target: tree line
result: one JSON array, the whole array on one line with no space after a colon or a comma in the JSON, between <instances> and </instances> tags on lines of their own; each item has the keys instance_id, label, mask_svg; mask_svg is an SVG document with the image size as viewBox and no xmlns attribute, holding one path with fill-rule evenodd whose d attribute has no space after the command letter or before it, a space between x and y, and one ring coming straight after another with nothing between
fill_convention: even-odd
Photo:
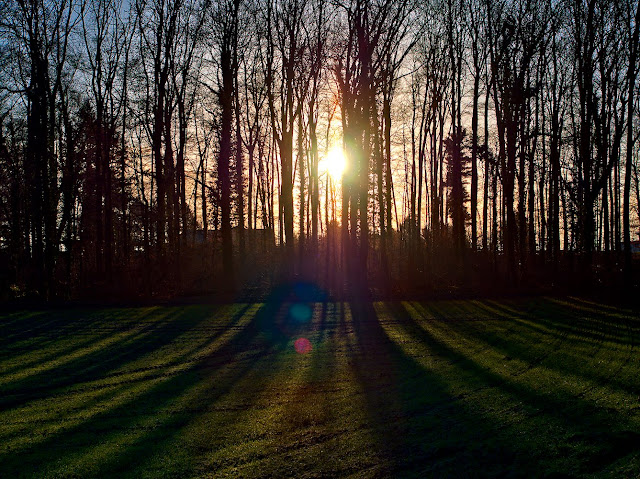
<instances>
[{"instance_id":1,"label":"tree line","mask_svg":"<svg viewBox=\"0 0 640 479\"><path fill-rule=\"evenodd\" d=\"M348 0L131 0L4 0L0 2L0 259L2 296L36 295L47 299L130 289L151 294L205 287L228 288L275 268L287 275L323 272L334 288L364 290L373 283L386 290L404 282L424 286L439 281L456 284L474 268L517 285L541 271L547 279L578 263L578 275L589 277L601 266L619 268L627 285L635 282L631 244L640 231L640 190L638 173L640 4L637 0ZM348 165L340 181L322 169L323 159L335 144L344 149Z\"/></svg>"}]
</instances>

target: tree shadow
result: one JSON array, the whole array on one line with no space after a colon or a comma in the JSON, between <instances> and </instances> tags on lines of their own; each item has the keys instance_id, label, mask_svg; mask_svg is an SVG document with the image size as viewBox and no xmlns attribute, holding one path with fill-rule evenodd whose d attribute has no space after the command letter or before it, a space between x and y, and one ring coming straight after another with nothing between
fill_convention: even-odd
<instances>
[{"instance_id":1,"label":"tree shadow","mask_svg":"<svg viewBox=\"0 0 640 479\"><path fill-rule=\"evenodd\" d=\"M394 316L401 318L400 327L415 340L425 345L439 357L445 359L455 366L454 376L462 378L463 385L467 390L450 402L441 404L441 412L448 415L456 412L460 399L470 403L486 395L496 397L505 396L504 405L493 405L482 404L482 408L492 409L493 416L509 418L513 415L524 416L521 422L506 422L494 425L492 435L500 431L498 436L518 446L517 460L521 462L523 454L530 457L529 462L520 463L519 470L526 475L538 474L545 469L536 469L544 464L551 468L555 462L574 451L571 460L583 470L571 472L593 473L604 469L617 460L633 452L640 444L640 435L629 430L632 423L622 412L600 407L594 402L585 400L577 394L570 394L559 388L551 390L517 381L513 375L505 374L481 364L437 338L419 324L402 303L393 304ZM535 356L524 359L533 362L540 360ZM468 427L473 428L475 423L469 420ZM459 324L454 323L453 328L459 328ZM462 421L468 421L463 415ZM478 416L485 414L478 411Z\"/></svg>"},{"instance_id":2,"label":"tree shadow","mask_svg":"<svg viewBox=\"0 0 640 479\"><path fill-rule=\"evenodd\" d=\"M276 470L295 454L321 476L355 474L381 477L540 476L548 473L585 474L601 471L640 445L640 437L621 412L606 410L578 396L568 396L559 388L547 392L512 375L513 369L487 366L482 357L487 350L532 364L542 351L529 344L537 337L531 328L540 318L551 332L555 320L544 317L545 308L527 307L527 313L490 303L456 304L450 309L441 304L355 302L334 304L293 293L290 285L275 291L264 305L239 305L233 315L218 323L219 309L177 310L156 322L157 327L128 337L128 341L66 362L64 367L50 369L59 377L33 376L46 381L42 390L30 389L34 382L13 383L27 392L15 404L7 401L9 412L26 411L21 424L5 424L1 430L4 441L26 436L18 449L0 449L0 476L60 475L123 476L159 475L179 477L208 474L243 463L250 467L255 456L221 453L207 463L206 457L227 447L230 439L243 446L245 439L230 435L236 424L250 426L252 414L262 414L264 400L271 400L275 379L294 375L286 392L286 408L274 408L281 417L269 419L269 434L293 427L276 459L266 458ZM281 354L300 335L308 336L315 350L309 355ZM364 415L350 417L354 424L334 424L345 401L355 401ZM368 448L361 466L338 462L345 449ZM357 395L331 395L345 385L336 384L336 376L355 378ZM298 322L290 307L301 302L312 307L312 321ZM483 317L499 317L498 333L474 320L475 307ZM370 440L346 446L340 441L369 435ZM559 326L575 327L572 317L561 319ZM447 334L465 343L449 344ZM51 405L58 411L44 411ZM571 463L576 469L562 468ZM91 361L104 363L94 367Z\"/></svg>"},{"instance_id":3,"label":"tree shadow","mask_svg":"<svg viewBox=\"0 0 640 479\"><path fill-rule=\"evenodd\" d=\"M0 407L6 408L20 406L31 400L48 397L55 394L57 390L89 381L105 378L125 365L140 359L169 344L186 331L197 327L208 319L219 308L197 310L193 308L177 309L165 311L152 321L144 321L148 315L142 315L139 322L114 327L102 342L97 338L86 350L73 349L64 356L58 356L49 368L46 364L40 366L33 374L27 374L20 379L4 384L1 389L3 394L0 400Z\"/></svg>"},{"instance_id":4,"label":"tree shadow","mask_svg":"<svg viewBox=\"0 0 640 479\"><path fill-rule=\"evenodd\" d=\"M52 475L59 474L63 467L79 470L74 474L107 475L139 474L179 436L182 430L203 410L212 406L254 368L261 359L283 348L289 339L272 326L280 307L277 300L266 304L240 324L240 319L247 314L248 305L240 309L225 330L226 338L221 338L222 331L210 331L208 340L183 352L150 376L124 378L115 385L105 384L103 393L96 396L95 402L80 405L66 412L59 411L68 420L76 418L68 427L64 425L30 443L20 451L8 451L0 456L1 470L10 475L19 472L28 476L35 474ZM190 332L208 319L203 317L198 321L187 321L182 328L159 328L138 339L141 344L131 344L136 353L127 354L117 346L114 360L105 368L84 370L85 379L106 374L175 340L178 333ZM60 390L60 398L53 399L59 407L64 407L68 398L73 399L74 388ZM252 397L261 389L263 382L252 377L246 397ZM183 475L193 464L177 464L180 471L173 474ZM60 389L73 381L55 380L52 387ZM92 359L108 361L109 351ZM50 398L50 390L39 395L45 401ZM222 343L212 349L211 344L217 341ZM57 413L51 421L60 420Z\"/></svg>"},{"instance_id":5,"label":"tree shadow","mask_svg":"<svg viewBox=\"0 0 640 479\"><path fill-rule=\"evenodd\" d=\"M509 334L492 327L484 331L469 327L473 322L446 321L438 323L430 321L430 327L441 329L443 333L460 337L471 343L476 342L484 345L478 350L493 350L503 355L506 361L512 364L518 360L525 365L509 372L510 376L518 376L540 365L567 377L574 376L593 383L588 389L600 385L610 384L620 390L632 394L636 393L638 387L618 377L624 369L633 368L634 350L640 336L640 325L630 318L612 317L605 309L598 312L574 309L571 302L563 304L543 299L535 301L535 307L527 308L526 314L520 314L505 305L491 305L497 314L504 314L509 324ZM411 307L421 315L430 318L431 305L411 303ZM595 368L591 362L597 357L599 367ZM477 352L472 350L467 355L472 356Z\"/></svg>"},{"instance_id":6,"label":"tree shadow","mask_svg":"<svg viewBox=\"0 0 640 479\"><path fill-rule=\"evenodd\" d=\"M451 392L448 380L426 369L389 337L373 304L369 302L353 303L351 307L355 337L352 354L354 372L364 392L367 411L382 454L389 468L379 471L385 475L406 477L449 476L457 477L478 475L480 471L494 471L488 475L511 476L531 467L527 455L516 449L515 445L499 439L497 432L499 425L466 409ZM408 319L394 302L389 320L400 325ZM408 337L406 341L415 341L416 337ZM443 414L443 406L448 408Z\"/></svg>"}]
</instances>

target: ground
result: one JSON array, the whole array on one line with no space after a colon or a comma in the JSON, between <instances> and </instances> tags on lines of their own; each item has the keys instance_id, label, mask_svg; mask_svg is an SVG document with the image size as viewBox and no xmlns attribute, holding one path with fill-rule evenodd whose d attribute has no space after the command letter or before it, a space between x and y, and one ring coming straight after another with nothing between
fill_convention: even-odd
<instances>
[{"instance_id":1,"label":"ground","mask_svg":"<svg viewBox=\"0 0 640 479\"><path fill-rule=\"evenodd\" d=\"M419 477L640 477L640 319L635 311L574 298L541 298L469 301L341 303L322 301L297 290L277 295L265 303L78 309L0 313L0 477Z\"/></svg>"}]
</instances>

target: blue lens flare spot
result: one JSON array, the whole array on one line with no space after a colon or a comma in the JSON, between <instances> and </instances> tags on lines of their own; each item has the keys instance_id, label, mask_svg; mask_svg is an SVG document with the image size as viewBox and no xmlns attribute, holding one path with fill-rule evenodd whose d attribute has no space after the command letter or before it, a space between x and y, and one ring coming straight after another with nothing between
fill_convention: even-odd
<instances>
[{"instance_id":1,"label":"blue lens flare spot","mask_svg":"<svg viewBox=\"0 0 640 479\"><path fill-rule=\"evenodd\" d=\"M296 300L302 302L313 302L324 301L327 296L325 292L312 283L299 282L294 284L292 288L292 292Z\"/></svg>"},{"instance_id":2,"label":"blue lens flare spot","mask_svg":"<svg viewBox=\"0 0 640 479\"><path fill-rule=\"evenodd\" d=\"M312 351L312 346L309 340L305 338L299 338L294 342L294 346L297 353L302 354L306 354Z\"/></svg>"},{"instance_id":3,"label":"blue lens flare spot","mask_svg":"<svg viewBox=\"0 0 640 479\"><path fill-rule=\"evenodd\" d=\"M292 319L298 322L302 323L307 322L311 319L312 313L311 309L308 305L304 304L297 303L290 306L289 312Z\"/></svg>"}]
</instances>

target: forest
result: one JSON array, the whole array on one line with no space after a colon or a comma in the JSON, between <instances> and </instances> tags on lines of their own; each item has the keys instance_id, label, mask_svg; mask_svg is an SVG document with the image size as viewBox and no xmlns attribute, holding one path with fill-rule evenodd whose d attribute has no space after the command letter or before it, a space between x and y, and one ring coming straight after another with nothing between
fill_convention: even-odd
<instances>
[{"instance_id":1,"label":"forest","mask_svg":"<svg viewBox=\"0 0 640 479\"><path fill-rule=\"evenodd\" d=\"M205 294L259 297L285 278L312 281L335 297L366 294L385 297L525 291L637 290L640 265L633 252L640 238L640 105L639 56L640 2L634 0L133 0L1 0L0 9L0 299L137 298Z\"/></svg>"},{"instance_id":2,"label":"forest","mask_svg":"<svg viewBox=\"0 0 640 479\"><path fill-rule=\"evenodd\" d=\"M640 0L0 0L0 477L67 478L378 478L488 477L601 478L640 477Z\"/></svg>"}]
</instances>

